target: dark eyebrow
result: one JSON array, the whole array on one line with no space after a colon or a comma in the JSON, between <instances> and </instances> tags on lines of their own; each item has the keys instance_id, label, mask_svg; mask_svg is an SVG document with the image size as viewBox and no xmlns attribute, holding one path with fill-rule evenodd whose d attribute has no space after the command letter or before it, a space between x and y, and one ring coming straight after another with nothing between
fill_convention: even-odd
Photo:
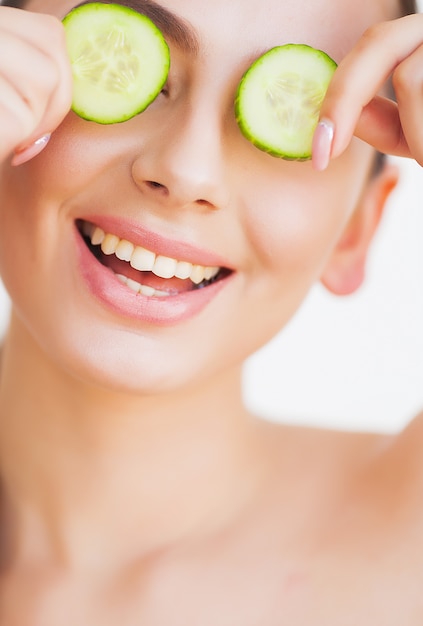
<instances>
[{"instance_id":1,"label":"dark eyebrow","mask_svg":"<svg viewBox=\"0 0 423 626\"><path fill-rule=\"evenodd\" d=\"M182 18L164 7L153 0L99 0L106 4L117 3L128 7L135 10L151 19L163 34L174 42L182 50L195 56L199 50L199 40L192 25ZM78 4L78 6L85 4L93 0L88 0Z\"/></svg>"}]
</instances>

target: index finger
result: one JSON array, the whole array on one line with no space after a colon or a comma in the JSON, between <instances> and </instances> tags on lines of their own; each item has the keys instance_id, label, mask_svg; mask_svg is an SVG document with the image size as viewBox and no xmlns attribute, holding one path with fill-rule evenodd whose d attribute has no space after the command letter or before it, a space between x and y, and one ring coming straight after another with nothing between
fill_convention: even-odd
<instances>
[{"instance_id":1,"label":"index finger","mask_svg":"<svg viewBox=\"0 0 423 626\"><path fill-rule=\"evenodd\" d=\"M369 116L374 115L377 110L383 111L383 115L389 115L394 120L396 115L395 110L374 99L399 64L423 43L423 15L413 15L378 24L369 28L353 49L340 63L333 77L321 109L321 119L330 120L334 126L334 133L331 156L336 158L346 149L354 134L363 111ZM385 131L393 133L391 139L386 141L387 145L394 145L395 141L401 141L396 123L392 128L389 124L384 124Z\"/></svg>"}]
</instances>

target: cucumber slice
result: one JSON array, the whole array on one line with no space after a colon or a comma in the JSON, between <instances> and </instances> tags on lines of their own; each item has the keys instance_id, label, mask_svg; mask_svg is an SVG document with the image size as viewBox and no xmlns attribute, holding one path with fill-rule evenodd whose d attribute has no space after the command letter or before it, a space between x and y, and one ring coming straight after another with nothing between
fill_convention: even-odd
<instances>
[{"instance_id":1,"label":"cucumber slice","mask_svg":"<svg viewBox=\"0 0 423 626\"><path fill-rule=\"evenodd\" d=\"M66 36L67 47L73 74L73 98L72 109L82 118L102 124L109 124L126 121L146 109L161 91L167 79L170 65L170 55L168 46L161 32L149 18L123 5L94 2L74 8L63 20Z\"/></svg>"},{"instance_id":2,"label":"cucumber slice","mask_svg":"<svg viewBox=\"0 0 423 626\"><path fill-rule=\"evenodd\" d=\"M258 148L274 156L290 160L306 160L311 158L312 140L318 122L320 109L330 81L337 65L325 52L303 44L287 44L273 48L256 60L244 75L239 85L235 102L235 114L242 133Z\"/></svg>"}]
</instances>

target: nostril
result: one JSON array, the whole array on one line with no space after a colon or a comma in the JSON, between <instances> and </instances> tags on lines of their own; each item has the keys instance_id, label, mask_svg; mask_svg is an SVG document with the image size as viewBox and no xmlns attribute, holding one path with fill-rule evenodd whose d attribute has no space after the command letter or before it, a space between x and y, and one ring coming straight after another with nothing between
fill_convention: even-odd
<instances>
[{"instance_id":1,"label":"nostril","mask_svg":"<svg viewBox=\"0 0 423 626\"><path fill-rule=\"evenodd\" d=\"M163 196L168 197L170 194L168 187L156 181L152 180L144 180L143 184L146 188L151 190L157 193L158 192ZM201 206L213 209L216 209L217 207L207 200L203 198L199 198L192 203ZM0 0L0 5L2 1Z\"/></svg>"},{"instance_id":2,"label":"nostril","mask_svg":"<svg viewBox=\"0 0 423 626\"><path fill-rule=\"evenodd\" d=\"M155 181L146 181L145 183L150 189L157 190L161 190L167 194L168 193L168 189L162 184Z\"/></svg>"}]
</instances>

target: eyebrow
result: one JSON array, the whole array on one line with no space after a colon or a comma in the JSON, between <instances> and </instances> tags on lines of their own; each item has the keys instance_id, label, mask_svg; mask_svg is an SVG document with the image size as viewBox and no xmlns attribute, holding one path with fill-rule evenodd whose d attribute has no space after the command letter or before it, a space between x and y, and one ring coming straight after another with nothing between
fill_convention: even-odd
<instances>
[{"instance_id":1,"label":"eyebrow","mask_svg":"<svg viewBox=\"0 0 423 626\"><path fill-rule=\"evenodd\" d=\"M153 0L118 0L118 3L134 10L144 15L153 21L162 33L170 39L182 50L194 56L198 54L199 48L199 39L193 26L181 17L167 9ZM116 0L100 0L106 4L116 2ZM78 4L78 6L85 4L93 0L87 0Z\"/></svg>"}]
</instances>

